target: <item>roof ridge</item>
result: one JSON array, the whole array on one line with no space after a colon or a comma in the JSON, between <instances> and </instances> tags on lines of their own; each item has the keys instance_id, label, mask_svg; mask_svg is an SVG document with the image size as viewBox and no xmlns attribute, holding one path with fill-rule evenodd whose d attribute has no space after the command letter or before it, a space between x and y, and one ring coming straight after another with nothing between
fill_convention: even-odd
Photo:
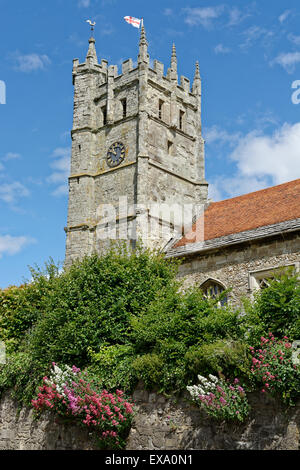
<instances>
[{"instance_id":1,"label":"roof ridge","mask_svg":"<svg viewBox=\"0 0 300 470\"><path fill-rule=\"evenodd\" d=\"M220 201L212 201L208 207L208 209L211 205L215 204L219 204L224 202L229 201L236 199L242 198L246 198L247 196L255 194L269 191L272 189L290 185L294 184L297 182L299 182L300 184L300 178L297 178L297 179L283 183L281 183L278 185L274 185L269 187L254 191L230 198L224 199Z\"/></svg>"},{"instance_id":2,"label":"roof ridge","mask_svg":"<svg viewBox=\"0 0 300 470\"><path fill-rule=\"evenodd\" d=\"M255 229L260 227L267 226L289 220L293 220L300 217L300 179L297 179L250 193L210 204L199 219L204 216L204 240L208 240L227 235ZM194 242L194 236L187 236L199 231L196 221L190 231L186 234L177 242L175 246L180 246Z\"/></svg>"}]
</instances>

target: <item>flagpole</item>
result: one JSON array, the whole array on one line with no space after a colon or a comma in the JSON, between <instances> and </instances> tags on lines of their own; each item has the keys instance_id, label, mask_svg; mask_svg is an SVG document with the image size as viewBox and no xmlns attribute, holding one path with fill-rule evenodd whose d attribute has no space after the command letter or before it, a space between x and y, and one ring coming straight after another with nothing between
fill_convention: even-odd
<instances>
[{"instance_id":1,"label":"flagpole","mask_svg":"<svg viewBox=\"0 0 300 470\"><path fill-rule=\"evenodd\" d=\"M144 21L142 17L141 19L141 27L145 26L144 25Z\"/></svg>"}]
</instances>

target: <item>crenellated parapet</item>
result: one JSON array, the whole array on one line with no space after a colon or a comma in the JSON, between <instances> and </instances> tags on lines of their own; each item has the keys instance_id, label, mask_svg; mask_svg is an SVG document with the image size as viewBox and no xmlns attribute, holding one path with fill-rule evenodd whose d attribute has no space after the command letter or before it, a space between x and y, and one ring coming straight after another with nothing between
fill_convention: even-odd
<instances>
[{"instance_id":1,"label":"crenellated parapet","mask_svg":"<svg viewBox=\"0 0 300 470\"><path fill-rule=\"evenodd\" d=\"M191 88L190 79L184 76L180 76L180 83L178 83L176 49L174 43L172 47L171 62L166 74L164 71L164 64L155 59L151 68L150 63L145 30L143 26L141 33L139 48L139 52L137 62L130 58L122 62L120 72L117 65L108 65L108 61L103 58L99 64L97 57L94 37L90 38L89 43L89 47L85 62L79 63L79 59L74 59L73 64L73 83L75 87L75 92L78 81L78 90L83 93L87 90L80 86L82 81L87 81L91 92L90 96L99 103L99 97L106 93L109 101L108 108L111 108L112 101L112 92L114 89L119 90L123 87L129 86L144 75L138 72L142 70L147 74L147 82L143 85L149 87L153 86L161 90L163 94L167 97L172 95L173 101L173 110L171 119L173 127L179 127L179 116L174 116L177 111L177 103L181 102L183 106L188 106L194 108L199 106L199 95L201 95L201 80L197 73L198 62L196 66L195 78ZM109 114L110 118L109 123L113 122L112 113L110 110ZM87 80L86 76L92 76ZM143 94L147 94L145 89ZM157 106L159 109L159 102Z\"/></svg>"}]
</instances>

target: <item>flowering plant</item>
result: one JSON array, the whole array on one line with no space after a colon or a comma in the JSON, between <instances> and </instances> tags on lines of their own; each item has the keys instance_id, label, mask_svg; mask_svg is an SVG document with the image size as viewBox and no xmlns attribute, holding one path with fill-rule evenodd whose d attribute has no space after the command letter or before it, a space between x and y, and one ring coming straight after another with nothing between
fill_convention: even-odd
<instances>
[{"instance_id":1,"label":"flowering plant","mask_svg":"<svg viewBox=\"0 0 300 470\"><path fill-rule=\"evenodd\" d=\"M125 397L123 391L117 389L115 393L110 393L106 390L97 390L97 386L93 380L89 380L86 372L82 372L79 368L66 366L59 367L53 362L53 369L49 377L43 377L43 385L39 387L39 392L36 399L32 400L33 407L38 411L47 410L51 410L62 416L71 418L96 431L96 435L102 447L117 448L124 446L124 437L130 425L133 413L133 404L128 401Z\"/></svg>"},{"instance_id":2,"label":"flowering plant","mask_svg":"<svg viewBox=\"0 0 300 470\"><path fill-rule=\"evenodd\" d=\"M244 389L240 385L238 379L235 379L233 384L230 384L227 380L218 378L212 375L208 375L210 380L198 374L199 385L188 386L187 389L195 402L202 407L203 407L208 414L218 419L235 420L244 421L249 412L249 404Z\"/></svg>"},{"instance_id":3,"label":"flowering plant","mask_svg":"<svg viewBox=\"0 0 300 470\"><path fill-rule=\"evenodd\" d=\"M270 332L267 338L261 336L260 348L249 347L252 355L252 362L251 373L256 382L262 385L262 393L268 392L272 395L280 395L284 402L291 405L300 394L300 367L292 363L292 345L289 341L288 337L284 336L282 340L275 339L274 335Z\"/></svg>"}]
</instances>

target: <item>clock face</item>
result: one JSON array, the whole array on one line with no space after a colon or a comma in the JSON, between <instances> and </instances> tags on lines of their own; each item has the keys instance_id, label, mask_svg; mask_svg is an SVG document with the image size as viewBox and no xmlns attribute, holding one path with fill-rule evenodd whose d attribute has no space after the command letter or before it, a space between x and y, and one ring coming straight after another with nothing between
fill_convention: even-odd
<instances>
[{"instance_id":1,"label":"clock face","mask_svg":"<svg viewBox=\"0 0 300 470\"><path fill-rule=\"evenodd\" d=\"M119 142L116 142L110 146L108 150L106 160L109 167L115 167L122 163L125 157L125 147L123 143Z\"/></svg>"}]
</instances>

